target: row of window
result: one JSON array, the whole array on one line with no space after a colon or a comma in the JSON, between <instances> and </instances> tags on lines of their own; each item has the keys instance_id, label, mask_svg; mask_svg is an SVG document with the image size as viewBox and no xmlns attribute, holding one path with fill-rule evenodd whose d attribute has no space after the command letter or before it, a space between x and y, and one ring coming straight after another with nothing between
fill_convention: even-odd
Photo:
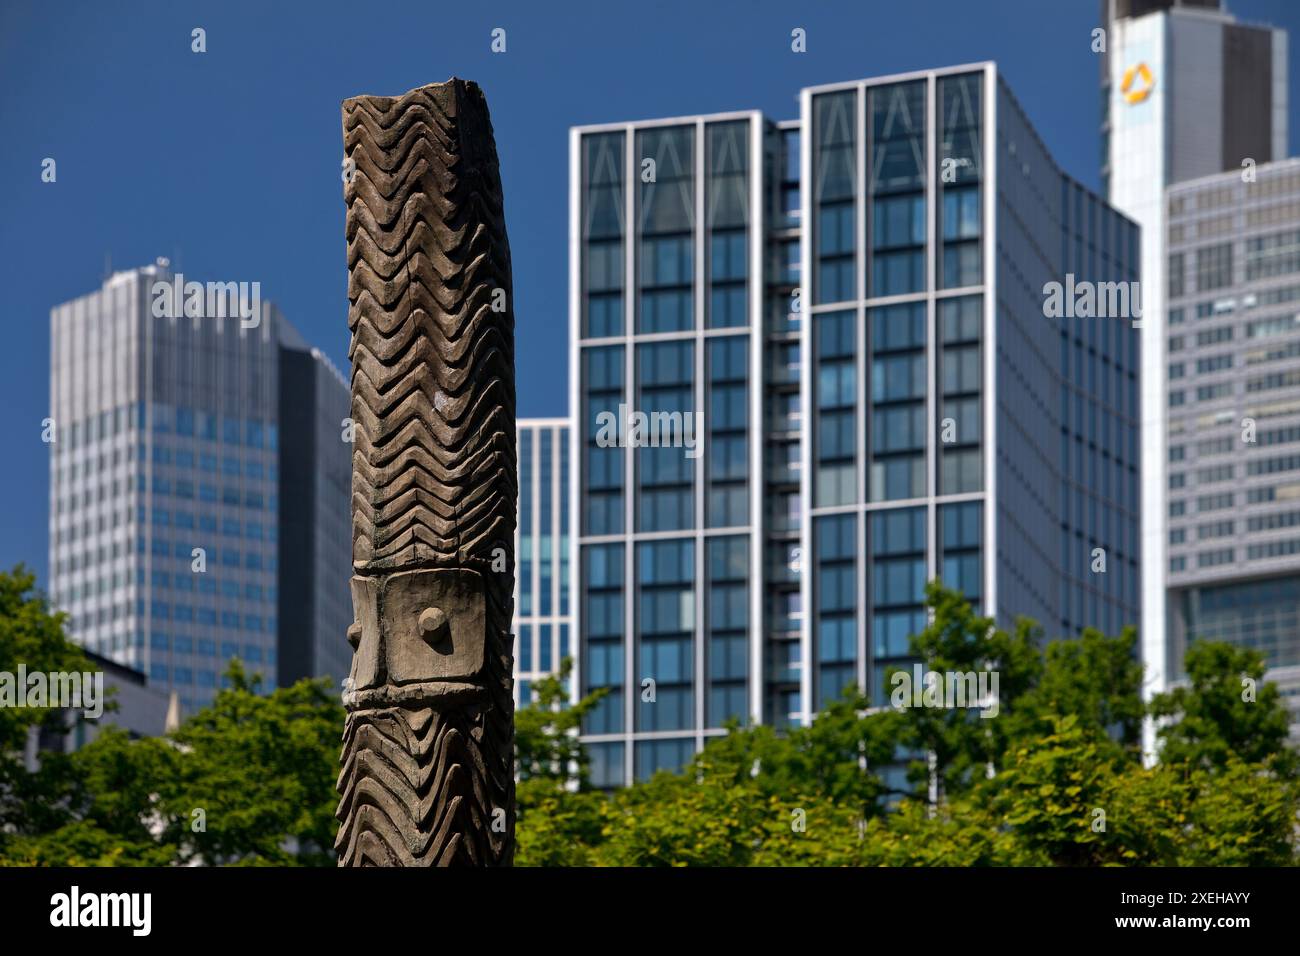
<instances>
[{"instance_id":1,"label":"row of window","mask_svg":"<svg viewBox=\"0 0 1300 956\"><path fill-rule=\"evenodd\" d=\"M698 326L694 313L695 253L695 126L675 126L637 130L633 147L637 163L636 200L636 332L682 331ZM749 229L749 124L746 120L705 124L704 240L706 245L706 328L748 326ZM626 136L621 131L585 136L582 150L583 328L586 338L624 335L625 187L624 177Z\"/></svg>"},{"instance_id":2,"label":"row of window","mask_svg":"<svg viewBox=\"0 0 1300 956\"><path fill-rule=\"evenodd\" d=\"M1232 435L1200 440L1195 445L1196 454L1200 457L1205 457L1236 452L1244 443L1239 436ZM1257 432L1254 443L1265 447L1300 442L1300 425L1293 425ZM1187 457L1188 446L1181 444L1169 446L1169 462L1185 461Z\"/></svg>"},{"instance_id":3,"label":"row of window","mask_svg":"<svg viewBox=\"0 0 1300 956\"><path fill-rule=\"evenodd\" d=\"M234 599L242 598L247 601L266 601L274 604L276 600L276 587L266 586L253 582L240 583L230 579L223 579L219 581L207 574L186 573L172 574L162 570L153 570L149 579L154 588L162 590L175 590L183 592L196 592L200 594L220 594L224 597ZM143 569L137 569L138 578L143 579Z\"/></svg>"},{"instance_id":4,"label":"row of window","mask_svg":"<svg viewBox=\"0 0 1300 956\"><path fill-rule=\"evenodd\" d=\"M276 424L257 419L239 419L222 416L181 406L153 403L149 406L141 402L123 405L70 423L56 437L59 450L69 452L124 433L147 431L150 413L152 413L152 429L155 434L173 434L246 447L273 450L277 447L278 431Z\"/></svg>"},{"instance_id":5,"label":"row of window","mask_svg":"<svg viewBox=\"0 0 1300 956\"><path fill-rule=\"evenodd\" d=\"M819 517L814 526L814 558L817 564L813 635L815 698L823 705L840 696L846 686L855 682L858 665L858 612L864 607L869 636L871 699L879 707L889 699L884 682L887 668L904 663L910 653L909 638L924 628L927 540L925 507ZM938 516L939 578L959 590L977 606L983 592L981 548L982 534L982 502L941 505ZM859 544L860 520L866 520L867 558Z\"/></svg>"},{"instance_id":6,"label":"row of window","mask_svg":"<svg viewBox=\"0 0 1300 956\"><path fill-rule=\"evenodd\" d=\"M149 638L149 648L154 651L205 657L218 657L224 660L239 658L246 663L257 664L267 663L274 665L276 661L276 652L273 647L264 649L261 645L202 637L197 638L182 634L171 634L153 629Z\"/></svg>"},{"instance_id":7,"label":"row of window","mask_svg":"<svg viewBox=\"0 0 1300 956\"><path fill-rule=\"evenodd\" d=\"M982 125L982 74L939 78L936 111L939 129L926 130L926 82L919 81L867 88L862 98L855 89L814 96L812 121L814 304L824 304L926 291L926 180L933 179L938 191L936 220L938 282L941 288L958 288L982 284ZM864 222L857 223L857 172L860 150L866 150L867 187ZM926 176L927 135L935 136L937 167ZM857 110L865 110L867 143L857 143ZM861 293L857 273L859 233L866 265Z\"/></svg>"},{"instance_id":8,"label":"row of window","mask_svg":"<svg viewBox=\"0 0 1300 956\"><path fill-rule=\"evenodd\" d=\"M1234 492L1222 492L1213 494L1198 496L1195 500L1196 513L1201 513L1229 509L1236 507L1237 499ZM1278 486L1264 486L1246 489L1246 504L1268 503L1277 500ZM1170 502L1168 510L1170 517L1181 517L1188 513L1189 500L1176 500ZM1287 491L1300 490L1300 486L1287 486Z\"/></svg>"},{"instance_id":9,"label":"row of window","mask_svg":"<svg viewBox=\"0 0 1300 956\"><path fill-rule=\"evenodd\" d=\"M929 443L926 419L926 303L915 302L867 310L860 346L855 311L819 313L815 316L813 348L816 371L814 458L815 463L814 504L819 507L923 497L926 491L926 456ZM983 482L982 427L982 296L969 296L938 302L938 420L935 424L940 495L980 490ZM857 349L868 349L867 421L858 424ZM857 460L863 429L868 461L865 488L860 488Z\"/></svg>"},{"instance_id":10,"label":"row of window","mask_svg":"<svg viewBox=\"0 0 1300 956\"><path fill-rule=\"evenodd\" d=\"M178 529L217 533L229 537L241 537L251 540L275 542L278 537L278 527L275 523L265 525L260 521L241 521L234 517L222 517L219 523L215 515L201 513L196 517L192 512L184 511L171 512L165 509L154 508L151 514L153 527L174 527Z\"/></svg>"},{"instance_id":11,"label":"row of window","mask_svg":"<svg viewBox=\"0 0 1300 956\"><path fill-rule=\"evenodd\" d=\"M215 608L170 603L162 601L150 601L150 612L154 621L169 621L221 628L227 630L240 630L252 633L276 633L276 617L225 610L218 612ZM138 613L143 616L144 601L138 601Z\"/></svg>"},{"instance_id":12,"label":"row of window","mask_svg":"<svg viewBox=\"0 0 1300 956\"><path fill-rule=\"evenodd\" d=\"M165 663L155 662L150 665L149 672L150 681L155 683L186 686L191 685L201 688L215 688L219 685L222 689L228 689L232 687L231 679L226 675L219 675L212 669L178 666L169 668ZM265 689L268 678L265 673L258 671L249 676L262 678L262 688Z\"/></svg>"},{"instance_id":13,"label":"row of window","mask_svg":"<svg viewBox=\"0 0 1300 956\"><path fill-rule=\"evenodd\" d=\"M543 623L537 625L521 624L517 635L515 655L518 672L523 673L535 672L545 674L551 673L570 653L569 624L557 624Z\"/></svg>"},{"instance_id":14,"label":"row of window","mask_svg":"<svg viewBox=\"0 0 1300 956\"><path fill-rule=\"evenodd\" d=\"M1194 390L1173 390L1168 393L1168 404L1171 408L1184 406L1192 402L1199 402L1214 401L1230 397L1234 394L1232 381L1207 385L1199 386Z\"/></svg>"},{"instance_id":15,"label":"row of window","mask_svg":"<svg viewBox=\"0 0 1300 956\"><path fill-rule=\"evenodd\" d=\"M654 731L695 728L696 681L703 681L705 726L720 727L730 718L742 719L748 714L749 537L739 535L712 537L702 544L706 580L704 598L704 674L695 674L695 633L697 622L695 583L696 540L688 539L641 542L634 546L635 572L633 665L639 687L625 688L624 548L622 544L590 546L582 549L585 570L583 676L586 693L601 687L609 692L584 724L584 733L618 733L624 730L627 693L636 693L634 712L635 730Z\"/></svg>"},{"instance_id":16,"label":"row of window","mask_svg":"<svg viewBox=\"0 0 1300 956\"><path fill-rule=\"evenodd\" d=\"M1281 541L1265 541L1264 544L1248 545L1245 554L1246 561L1265 561L1270 558L1287 558L1300 553L1300 538L1287 538ZM1211 551L1197 551L1195 556L1197 568L1222 566L1236 562L1236 550L1231 548L1221 548ZM1169 571L1187 571L1188 565L1187 555L1179 554L1169 560Z\"/></svg>"},{"instance_id":17,"label":"row of window","mask_svg":"<svg viewBox=\"0 0 1300 956\"><path fill-rule=\"evenodd\" d=\"M242 551L231 548L219 548L196 544L188 540L172 540L156 536L151 542L150 553L155 557L163 558L172 557L191 563L201 560L208 565L259 571L277 571L279 562L274 554L265 555L256 551ZM137 553L145 554L144 539L137 540Z\"/></svg>"},{"instance_id":18,"label":"row of window","mask_svg":"<svg viewBox=\"0 0 1300 956\"><path fill-rule=\"evenodd\" d=\"M642 435L634 445L637 503L634 528L638 531L687 530L702 525L713 528L736 527L750 523L749 458L750 448L748 336L716 336L700 344L704 351L703 413L696 415L695 342L688 339L635 345L635 379L632 403L628 402L624 346L605 346L582 349L585 476L583 533L591 536L624 532L625 449L616 445L630 443L630 423L621 419L629 405L651 425L658 423L669 429L669 434ZM695 481L705 482L704 515L695 514Z\"/></svg>"},{"instance_id":19,"label":"row of window","mask_svg":"<svg viewBox=\"0 0 1300 956\"><path fill-rule=\"evenodd\" d=\"M216 485L201 482L196 485L191 479L174 479L157 473L148 485L143 474L137 474L135 482L135 492L142 494L151 489L155 496L173 496L183 500L196 500L207 503L221 503L227 505L276 511L278 507L278 494L264 494L261 490L227 485L220 488L220 495ZM94 492L87 488L81 495L74 494L55 499L55 514L72 513L80 507L84 509L124 493L130 488L130 483L120 486L116 480L109 485L102 485Z\"/></svg>"}]
</instances>

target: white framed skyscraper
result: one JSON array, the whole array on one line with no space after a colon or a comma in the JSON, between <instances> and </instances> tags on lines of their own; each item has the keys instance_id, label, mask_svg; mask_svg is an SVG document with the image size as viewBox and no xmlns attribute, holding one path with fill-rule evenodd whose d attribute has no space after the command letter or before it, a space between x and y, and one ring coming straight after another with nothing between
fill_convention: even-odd
<instances>
[{"instance_id":1,"label":"white framed skyscraper","mask_svg":"<svg viewBox=\"0 0 1300 956\"><path fill-rule=\"evenodd\" d=\"M762 565L761 445L765 253L764 144L777 132L755 112L742 112L577 128L571 132L571 407L575 413L574 557L577 582L574 611L581 647L578 670L580 694L602 687L608 694L583 728L596 784L620 783L681 764L729 719L753 721L762 713L761 642L751 639L751 628L762 619L762 593L755 573ZM679 432L670 442L635 445L627 415L676 416Z\"/></svg>"},{"instance_id":2,"label":"white framed skyscraper","mask_svg":"<svg viewBox=\"0 0 1300 956\"><path fill-rule=\"evenodd\" d=\"M885 667L907 661L906 637L924 625L924 583L936 576L961 589L1002 625L1025 613L1056 635L1094 626L1113 631L1137 621L1137 334L1130 317L1074 320L1047 314L1044 289L1050 282L1136 282L1137 229L1054 164L991 63L804 89L800 120L775 123L751 112L580 127L571 131L570 306L574 440L574 610L580 662L579 695L604 686L610 695L583 728L597 785L613 786L681 765L730 719L777 724L806 721L851 682L878 700ZM636 431L623 417L703 410L697 458L678 448L602 440L601 420L614 415L623 437ZM743 177L745 203L714 204Z\"/></svg>"},{"instance_id":3,"label":"white framed skyscraper","mask_svg":"<svg viewBox=\"0 0 1300 956\"><path fill-rule=\"evenodd\" d=\"M992 63L982 63L806 89L802 93L805 298L804 494L811 518L804 525L806 698L815 712L850 683L866 689L872 705L886 705L885 670L910 663L907 638L925 626L924 584L935 577L962 591L982 613L1009 627L1020 614L1037 619L1050 635L1072 636L1088 625L1113 633L1138 619L1137 338L1132 316L1069 318L1053 313L1045 296L1050 284L1129 283L1136 281L1137 229L1059 169Z\"/></svg>"}]
</instances>

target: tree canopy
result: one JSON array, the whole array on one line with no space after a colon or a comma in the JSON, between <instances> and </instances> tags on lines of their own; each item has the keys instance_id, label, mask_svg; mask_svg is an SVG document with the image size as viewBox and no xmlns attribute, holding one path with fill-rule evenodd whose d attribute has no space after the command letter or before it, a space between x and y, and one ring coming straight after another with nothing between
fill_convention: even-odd
<instances>
[{"instance_id":1,"label":"tree canopy","mask_svg":"<svg viewBox=\"0 0 1300 956\"><path fill-rule=\"evenodd\" d=\"M1297 767L1286 742L1289 717L1258 653L1223 644L1197 643L1186 654L1187 682L1143 705L1135 632L1111 636L1088 630L1076 638L1045 643L1039 626L1023 620L1006 632L973 611L961 595L932 583L929 624L911 639L911 653L927 671L997 674L996 697L973 706L875 706L854 686L827 704L808 726L730 726L680 770L608 792L592 788L579 731L599 694L568 704L569 660L554 676L533 683L533 699L515 712L518 786L517 864L538 866L1288 865L1296 862ZM134 739L110 727L75 753L45 755L32 773L20 758L30 727L58 718L56 711L0 707L0 865L333 865L337 764L344 711L325 681L306 681L264 692L235 661L217 698L163 738ZM87 662L24 569L0 574L0 670L84 670ZM1159 720L1160 761L1145 766L1138 740L1147 713ZM891 768L905 768L910 782L902 787Z\"/></svg>"}]
</instances>

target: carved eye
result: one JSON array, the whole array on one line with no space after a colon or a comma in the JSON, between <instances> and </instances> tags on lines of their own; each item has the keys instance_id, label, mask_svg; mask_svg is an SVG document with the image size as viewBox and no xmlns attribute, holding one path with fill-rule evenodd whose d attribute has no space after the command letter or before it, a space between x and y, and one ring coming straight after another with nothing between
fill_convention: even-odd
<instances>
[{"instance_id":1,"label":"carved eye","mask_svg":"<svg viewBox=\"0 0 1300 956\"><path fill-rule=\"evenodd\" d=\"M353 622L348 628L346 634L349 644L353 647L354 651L358 648L362 630L360 622Z\"/></svg>"},{"instance_id":2,"label":"carved eye","mask_svg":"<svg viewBox=\"0 0 1300 956\"><path fill-rule=\"evenodd\" d=\"M421 612L418 619L418 626L421 637L429 644L435 644L447 638L450 634L449 621L446 614L440 607L428 607Z\"/></svg>"}]
</instances>

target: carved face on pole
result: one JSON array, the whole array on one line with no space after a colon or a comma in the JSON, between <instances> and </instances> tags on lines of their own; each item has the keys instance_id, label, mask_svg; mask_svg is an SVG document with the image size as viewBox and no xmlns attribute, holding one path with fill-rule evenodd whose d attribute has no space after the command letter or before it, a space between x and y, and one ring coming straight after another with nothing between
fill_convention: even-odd
<instances>
[{"instance_id":1,"label":"carved face on pole","mask_svg":"<svg viewBox=\"0 0 1300 956\"><path fill-rule=\"evenodd\" d=\"M501 865L511 861L514 819L512 670L510 625L513 584L513 539L517 502L510 262L495 149L485 102L477 86L453 79L396 97L359 97L344 102L345 157L352 374L353 464L353 622L347 634L355 655L343 698L346 710L337 849L340 865Z\"/></svg>"}]
</instances>

